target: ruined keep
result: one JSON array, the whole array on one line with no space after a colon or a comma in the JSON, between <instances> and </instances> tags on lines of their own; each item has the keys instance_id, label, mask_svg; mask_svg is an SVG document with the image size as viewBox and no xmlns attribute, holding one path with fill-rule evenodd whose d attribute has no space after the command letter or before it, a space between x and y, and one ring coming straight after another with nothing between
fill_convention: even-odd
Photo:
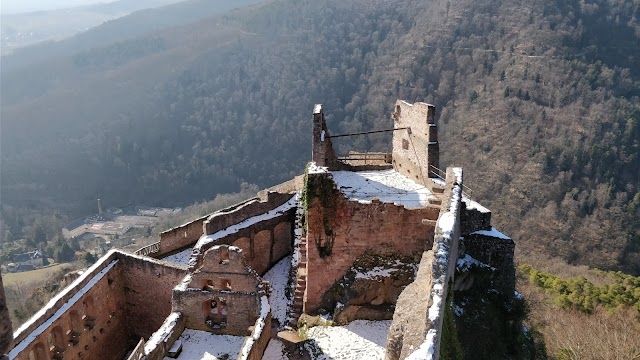
<instances>
[{"instance_id":1,"label":"ruined keep","mask_svg":"<svg viewBox=\"0 0 640 360\"><path fill-rule=\"evenodd\" d=\"M515 282L513 263L514 241L491 226L491 212L468 197L461 167L440 168L435 106L398 100L390 117L393 135L390 153L353 152L341 156L335 151L321 104L313 107L311 160L303 175L261 192L255 197L161 233L160 241L138 250L135 255L112 250L12 334L14 343L1 342L10 359L48 360L57 359L182 359L181 354L190 352L190 336L231 336L240 339L236 359L261 359L268 344L276 338L286 340L303 315L325 314L341 325L358 319L389 320L385 359L438 359L449 289L474 286L468 277L455 278L457 260L467 256L493 270L497 290L513 298ZM291 266L282 284L269 283L264 277L286 258ZM2 322L2 335L10 332ZM0 310L6 312L4 304L0 296Z\"/></svg>"}]
</instances>

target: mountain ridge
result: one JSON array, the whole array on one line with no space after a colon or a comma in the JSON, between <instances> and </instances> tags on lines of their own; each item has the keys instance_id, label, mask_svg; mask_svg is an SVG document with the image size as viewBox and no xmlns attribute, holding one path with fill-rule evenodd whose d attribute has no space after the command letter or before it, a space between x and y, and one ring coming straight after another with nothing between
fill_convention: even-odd
<instances>
[{"instance_id":1,"label":"mountain ridge","mask_svg":"<svg viewBox=\"0 0 640 360\"><path fill-rule=\"evenodd\" d=\"M307 151L303 137L310 127L307 110L315 103L326 104L329 128L336 133L389 128L392 98L434 103L439 110L443 164L465 164L468 185L498 213L497 223L519 240L518 251L551 254L571 262L638 273L640 261L640 195L638 103L639 73L634 65L639 45L638 4L603 0L557 4L542 2L439 1L431 2L358 1L346 4L328 0L317 3L278 1L181 27L181 31L165 30L141 37L129 44L149 46L150 51L131 56L126 44L88 54L93 85L74 86L72 81L64 92L53 85L39 96L37 106L9 93L17 103L2 106L3 118L15 124L3 127L3 145L16 149L3 153L3 167L12 169L10 178L3 179L3 193L13 192L13 202L28 193L36 203L52 189L46 182L35 185L36 191L17 190L36 179L60 179L65 186L56 190L56 202L75 195L82 202L108 194L118 201L190 201L211 197L217 192L235 191L242 180L267 187L301 172ZM373 136L357 138L352 145L335 142L341 152L370 149L385 151L383 138ZM43 127L41 151L24 146L34 133L18 129L18 120ZM80 126L71 136L73 147L63 145L66 134L44 120L50 118ZM59 131L60 141L45 155L47 135ZM65 163L84 164L85 168L67 176L61 170ZM64 109L64 102L77 96L85 99L79 109ZM105 71L92 58L102 61L113 50L112 69ZM612 23L617 43L609 44L602 28ZM104 99L120 99L117 111L105 104L94 107ZM70 74L78 65L67 57L60 61ZM43 116L56 103L60 108ZM612 48L624 42L628 48ZM86 181L79 187L76 177Z\"/></svg>"}]
</instances>

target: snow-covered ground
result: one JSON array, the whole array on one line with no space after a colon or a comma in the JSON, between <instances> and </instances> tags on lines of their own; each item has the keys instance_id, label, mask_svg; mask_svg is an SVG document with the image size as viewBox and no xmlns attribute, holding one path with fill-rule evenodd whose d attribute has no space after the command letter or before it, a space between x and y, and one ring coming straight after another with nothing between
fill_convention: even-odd
<instances>
[{"instance_id":1,"label":"snow-covered ground","mask_svg":"<svg viewBox=\"0 0 640 360\"><path fill-rule=\"evenodd\" d=\"M263 277L264 280L269 281L271 292L269 299L271 310L272 318L279 321L280 325L284 325L286 320L288 305L288 300L285 295L285 291L286 291L291 264L291 256L287 256L280 261L269 270Z\"/></svg>"},{"instance_id":2,"label":"snow-covered ground","mask_svg":"<svg viewBox=\"0 0 640 360\"><path fill-rule=\"evenodd\" d=\"M429 205L428 199L433 196L429 189L424 186L413 181L394 170L382 170L380 171L366 171L358 172L336 171L332 172L333 179L343 193L350 199L365 203L370 203L372 199L376 198L385 203L393 203L400 206L404 206L409 209L421 208Z\"/></svg>"},{"instance_id":3,"label":"snow-covered ground","mask_svg":"<svg viewBox=\"0 0 640 360\"><path fill-rule=\"evenodd\" d=\"M391 320L383 321L356 320L345 326L333 326L327 327L319 326L309 329L307 333L309 338L315 340L315 346L321 350L323 354L316 356L313 355L314 351L312 349L312 358L319 360L372 360L384 358L386 341L387 334L391 324Z\"/></svg>"},{"instance_id":4,"label":"snow-covered ground","mask_svg":"<svg viewBox=\"0 0 640 360\"><path fill-rule=\"evenodd\" d=\"M183 346L182 351L177 359L180 360L206 360L233 359L237 358L244 341L245 337L226 335L215 335L204 331L189 329L185 329L183 333L176 342L181 341ZM163 360L172 360L166 356Z\"/></svg>"},{"instance_id":5,"label":"snow-covered ground","mask_svg":"<svg viewBox=\"0 0 640 360\"><path fill-rule=\"evenodd\" d=\"M360 269L356 269L358 270L355 277L357 279L379 279L390 276L394 273L402 270L406 271L411 269L413 272L417 271L417 265L413 264L406 264L399 260L396 260L392 262L388 262L386 266L377 266L369 270L364 272Z\"/></svg>"},{"instance_id":6,"label":"snow-covered ground","mask_svg":"<svg viewBox=\"0 0 640 360\"><path fill-rule=\"evenodd\" d=\"M263 355L262 360L285 360L289 358L285 354L285 349L283 344L281 340L276 338L277 339L271 339Z\"/></svg>"},{"instance_id":7,"label":"snow-covered ground","mask_svg":"<svg viewBox=\"0 0 640 360\"><path fill-rule=\"evenodd\" d=\"M188 262L191 256L193 249L189 248L182 251L172 255L166 257L161 259L162 260L168 262L173 263L184 266L188 266Z\"/></svg>"}]
</instances>

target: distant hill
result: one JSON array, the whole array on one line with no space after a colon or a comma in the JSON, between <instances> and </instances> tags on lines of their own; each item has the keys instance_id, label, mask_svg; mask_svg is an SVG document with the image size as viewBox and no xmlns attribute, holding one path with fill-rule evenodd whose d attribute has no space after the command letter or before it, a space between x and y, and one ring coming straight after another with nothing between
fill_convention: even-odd
<instances>
[{"instance_id":1,"label":"distant hill","mask_svg":"<svg viewBox=\"0 0 640 360\"><path fill-rule=\"evenodd\" d=\"M265 0L240 0L236 1L226 0L189 0L178 2L174 0L147 0L141 1L121 0L113 3L89 6L70 10L71 12L60 10L62 21L68 22L70 17L76 20L83 15L75 16L74 11L88 11L101 19L108 20L101 25L82 32L75 36L59 41L51 41L15 50L8 56L3 56L3 73L10 72L18 68L40 62L53 57L64 56L70 53L97 47L106 46L112 43L123 41L165 28L187 24L212 16L217 16L238 8L264 1ZM119 17L113 15L122 12L133 11L137 8L142 9L127 16ZM6 23L3 16L3 35L7 25L9 33L16 32L10 28L13 21ZM23 15L15 15L20 26L24 26ZM170 5L159 7L162 3L175 3ZM151 9L153 3L157 4Z\"/></svg>"},{"instance_id":2,"label":"distant hill","mask_svg":"<svg viewBox=\"0 0 640 360\"><path fill-rule=\"evenodd\" d=\"M1 25L2 37L0 42L2 54L7 54L18 48L49 40L60 40L99 25L103 22L127 15L135 11L159 7L181 1L181 0L120 0L108 3L74 7L62 9L10 14L1 14Z\"/></svg>"},{"instance_id":3,"label":"distant hill","mask_svg":"<svg viewBox=\"0 0 640 360\"><path fill-rule=\"evenodd\" d=\"M30 48L2 59L2 201L16 206L53 207L72 212L92 205L96 197L160 205L194 201L237 190L242 181L268 186L300 173L309 157L309 113L314 103L324 102L331 131L344 132L389 128L391 107L396 98L434 103L438 109L443 165L464 165L466 185L496 212L496 223L518 240L518 251L560 256L571 262L640 273L640 66L639 4L610 0L554 2L542 1L392 1L282 0L203 19L203 10L185 9L181 19L192 16L195 22L176 24L177 8L139 12L62 42ZM385 136L374 135L336 144L342 150L385 150Z\"/></svg>"}]
</instances>

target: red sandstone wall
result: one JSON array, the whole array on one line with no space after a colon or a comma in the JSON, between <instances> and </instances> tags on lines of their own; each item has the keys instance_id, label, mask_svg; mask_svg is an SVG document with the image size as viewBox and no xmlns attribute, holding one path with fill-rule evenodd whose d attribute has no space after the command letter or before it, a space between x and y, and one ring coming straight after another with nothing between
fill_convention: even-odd
<instances>
[{"instance_id":1,"label":"red sandstone wall","mask_svg":"<svg viewBox=\"0 0 640 360\"><path fill-rule=\"evenodd\" d=\"M142 336L146 339L162 325L166 317L171 313L172 305L171 301L172 289L186 276L186 268L174 265L170 265L136 257L122 256L121 261L125 269L122 274L126 304L127 326L130 338L137 340Z\"/></svg>"},{"instance_id":2,"label":"red sandstone wall","mask_svg":"<svg viewBox=\"0 0 640 360\"><path fill-rule=\"evenodd\" d=\"M122 279L123 264L119 262L82 296L64 313L31 342L21 353L17 354L16 359L23 360L29 359L29 353L33 350L33 357L37 360L47 360L51 358L49 338L58 347L65 359L121 359L125 354L128 348L128 337L126 321L124 294L124 283ZM79 290L104 268L117 258L116 253L112 253L95 269L90 273L86 280L75 287L76 291L71 291L62 298L53 309L40 318L28 331L22 333L21 340L35 329L75 295ZM71 331L75 331L77 335L77 343L68 344L72 336ZM91 317L93 321L86 320Z\"/></svg>"},{"instance_id":3,"label":"red sandstone wall","mask_svg":"<svg viewBox=\"0 0 640 360\"><path fill-rule=\"evenodd\" d=\"M159 258L177 250L181 249L194 244L204 234L211 234L241 222L251 217L265 213L281 205L290 199L293 195L285 193L270 192L265 194L264 198L253 198L227 208L221 210L211 215L199 218L191 222L175 228L166 231L160 234L160 251L153 256Z\"/></svg>"},{"instance_id":4,"label":"red sandstone wall","mask_svg":"<svg viewBox=\"0 0 640 360\"><path fill-rule=\"evenodd\" d=\"M363 204L345 199L341 194L336 191L337 207L335 217L340 219L338 226L332 227L336 236L330 256L322 258L315 242L318 237L325 238L323 220L318 198L315 198L308 212L308 274L306 311L316 311L320 297L333 283L343 276L357 258L365 253L376 254L398 254L408 256L416 256L416 262L419 261L420 255L433 244L434 226L421 224L423 219L433 219L438 217L438 208L431 208L408 210L401 206L385 203Z\"/></svg>"},{"instance_id":5,"label":"red sandstone wall","mask_svg":"<svg viewBox=\"0 0 640 360\"><path fill-rule=\"evenodd\" d=\"M160 251L153 256L161 257L174 251L191 245L197 241L203 233L203 225L209 215L205 216L183 225L166 231L160 234Z\"/></svg>"},{"instance_id":6,"label":"red sandstone wall","mask_svg":"<svg viewBox=\"0 0 640 360\"><path fill-rule=\"evenodd\" d=\"M292 198L293 194L271 192L266 194L266 198L259 199L255 198L245 202L217 212L209 217L204 226L206 234L212 234L250 218L267 212L278 207Z\"/></svg>"}]
</instances>

